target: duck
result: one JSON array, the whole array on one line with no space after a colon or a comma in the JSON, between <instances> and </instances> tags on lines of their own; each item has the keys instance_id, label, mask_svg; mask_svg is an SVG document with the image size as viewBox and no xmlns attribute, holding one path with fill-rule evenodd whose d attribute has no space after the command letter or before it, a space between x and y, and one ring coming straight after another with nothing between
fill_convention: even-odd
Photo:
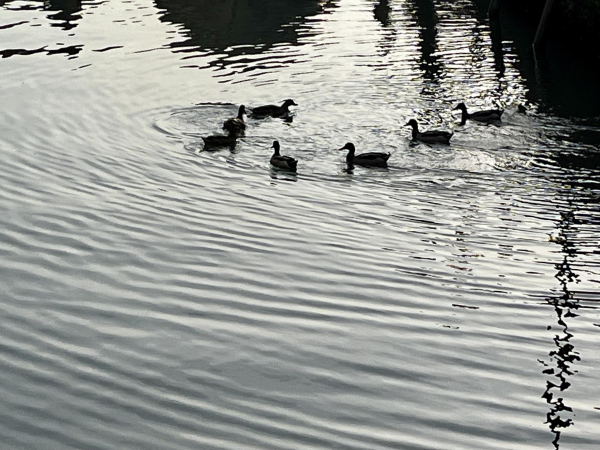
<instances>
[{"instance_id":1,"label":"duck","mask_svg":"<svg viewBox=\"0 0 600 450\"><path fill-rule=\"evenodd\" d=\"M495 122L500 121L502 115L504 111L500 109L489 110L479 111L471 113L467 113L467 109L465 104L461 102L452 110L461 110L462 113L460 125L465 125L467 119L473 120L486 123Z\"/></svg>"},{"instance_id":2,"label":"duck","mask_svg":"<svg viewBox=\"0 0 600 450\"><path fill-rule=\"evenodd\" d=\"M419 132L418 125L417 121L414 119L410 119L405 126L412 126L412 139L420 141L426 143L434 143L449 144L450 139L454 134L446 131L431 130L424 132Z\"/></svg>"},{"instance_id":3,"label":"duck","mask_svg":"<svg viewBox=\"0 0 600 450\"><path fill-rule=\"evenodd\" d=\"M357 165L368 167L387 167L387 161L391 155L391 153L376 152L372 152L355 155L355 147L353 143L348 142L343 147L337 150L349 150L346 159L347 165L350 167Z\"/></svg>"},{"instance_id":4,"label":"duck","mask_svg":"<svg viewBox=\"0 0 600 450\"><path fill-rule=\"evenodd\" d=\"M233 149L237 142L237 136L235 132L230 131L228 135L213 135L205 137L201 137L204 142L204 148L205 150L217 148L222 147L229 147Z\"/></svg>"},{"instance_id":5,"label":"duck","mask_svg":"<svg viewBox=\"0 0 600 450\"><path fill-rule=\"evenodd\" d=\"M274 149L274 153L271 157L270 162L271 165L280 169L296 172L297 160L289 156L284 156L280 154L280 145L278 141L274 141L272 147L270 147Z\"/></svg>"},{"instance_id":6,"label":"duck","mask_svg":"<svg viewBox=\"0 0 600 450\"><path fill-rule=\"evenodd\" d=\"M286 99L281 106L271 105L266 105L253 108L249 108L254 116L261 117L265 117L269 116L274 117L284 117L289 115L289 106L297 106L293 99Z\"/></svg>"},{"instance_id":7,"label":"duck","mask_svg":"<svg viewBox=\"0 0 600 450\"><path fill-rule=\"evenodd\" d=\"M223 124L223 128L229 132L239 134L245 130L246 126L243 116L246 113L244 105L241 105L238 110L238 114L236 117L227 119Z\"/></svg>"}]
</instances>

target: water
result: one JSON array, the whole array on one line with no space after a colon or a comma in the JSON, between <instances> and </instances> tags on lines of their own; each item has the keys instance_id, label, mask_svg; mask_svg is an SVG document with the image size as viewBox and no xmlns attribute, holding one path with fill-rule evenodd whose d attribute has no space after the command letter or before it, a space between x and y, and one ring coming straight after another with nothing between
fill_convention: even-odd
<instances>
[{"instance_id":1,"label":"water","mask_svg":"<svg viewBox=\"0 0 600 450\"><path fill-rule=\"evenodd\" d=\"M555 449L595 449L600 436L598 425L599 250L597 236L600 190L598 117L559 117L552 96L535 95L517 39L495 40L480 2L368 2L363 0L232 2L139 2L0 2L1 68L0 274L2 279L0 345L0 449ZM220 132L222 121L236 114L238 106L280 102L291 97L298 103L292 121L248 119L248 131L233 151L203 152L201 136ZM393 151L389 169L345 169L343 153L336 150L350 140L362 151ZM452 107L460 100L473 108L505 107L502 126L461 125ZM454 130L450 147L410 143L406 120L417 117L422 127ZM298 175L273 171L268 164L273 139L281 141L282 152L300 159ZM519 114L517 105L527 103L527 115Z\"/></svg>"}]
</instances>

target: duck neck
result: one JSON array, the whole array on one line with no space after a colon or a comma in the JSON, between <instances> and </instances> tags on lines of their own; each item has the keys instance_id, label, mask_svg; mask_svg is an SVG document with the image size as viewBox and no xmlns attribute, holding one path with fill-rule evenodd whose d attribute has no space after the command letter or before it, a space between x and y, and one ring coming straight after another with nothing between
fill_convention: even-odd
<instances>
[{"instance_id":1,"label":"duck neck","mask_svg":"<svg viewBox=\"0 0 600 450\"><path fill-rule=\"evenodd\" d=\"M467 120L469 117L469 115L466 109L466 108L462 109L461 110L461 121L460 125L465 125Z\"/></svg>"},{"instance_id":2,"label":"duck neck","mask_svg":"<svg viewBox=\"0 0 600 450\"><path fill-rule=\"evenodd\" d=\"M350 165L352 165L354 158L355 154L355 150L351 149L349 149L348 152L346 159L347 163Z\"/></svg>"},{"instance_id":3,"label":"duck neck","mask_svg":"<svg viewBox=\"0 0 600 450\"><path fill-rule=\"evenodd\" d=\"M419 134L418 125L413 125L412 128L412 138L415 139L417 138Z\"/></svg>"}]
</instances>

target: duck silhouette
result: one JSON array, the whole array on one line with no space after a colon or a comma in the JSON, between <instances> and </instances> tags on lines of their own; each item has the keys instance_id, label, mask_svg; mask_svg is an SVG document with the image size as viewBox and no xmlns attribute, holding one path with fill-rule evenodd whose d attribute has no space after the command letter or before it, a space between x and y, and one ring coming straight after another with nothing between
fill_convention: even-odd
<instances>
[{"instance_id":1,"label":"duck silhouette","mask_svg":"<svg viewBox=\"0 0 600 450\"><path fill-rule=\"evenodd\" d=\"M204 150L215 150L219 148L226 147L233 149L237 142L237 136L235 132L229 132L229 135L213 135L205 137L201 137L204 142Z\"/></svg>"},{"instance_id":2,"label":"duck silhouette","mask_svg":"<svg viewBox=\"0 0 600 450\"><path fill-rule=\"evenodd\" d=\"M405 126L412 126L412 139L420 141L426 143L435 143L448 144L453 134L449 132L445 131L432 130L424 132L419 131L417 120L411 118Z\"/></svg>"},{"instance_id":3,"label":"duck silhouette","mask_svg":"<svg viewBox=\"0 0 600 450\"><path fill-rule=\"evenodd\" d=\"M240 134L246 129L246 125L244 121L243 115L246 113L244 105L241 105L238 110L238 114L236 117L227 119L223 124L223 128L230 133Z\"/></svg>"},{"instance_id":4,"label":"duck silhouette","mask_svg":"<svg viewBox=\"0 0 600 450\"><path fill-rule=\"evenodd\" d=\"M270 116L271 117L283 117L289 115L289 106L297 106L293 99L286 99L281 106L273 105L266 105L253 108L250 108L253 116L261 118Z\"/></svg>"},{"instance_id":5,"label":"duck silhouette","mask_svg":"<svg viewBox=\"0 0 600 450\"><path fill-rule=\"evenodd\" d=\"M365 153L356 155L355 152L355 147L353 143L348 142L341 148L338 150L349 150L346 159L347 165L350 167L357 165L368 167L387 167L387 161L392 153L374 152Z\"/></svg>"},{"instance_id":6,"label":"duck silhouette","mask_svg":"<svg viewBox=\"0 0 600 450\"><path fill-rule=\"evenodd\" d=\"M274 153L271 157L270 162L271 165L280 169L291 171L295 172L297 167L297 160L289 156L285 156L280 154L280 145L278 141L274 141L272 147L270 147L274 149Z\"/></svg>"},{"instance_id":7,"label":"duck silhouette","mask_svg":"<svg viewBox=\"0 0 600 450\"><path fill-rule=\"evenodd\" d=\"M452 110L461 110L461 120L460 125L465 125L467 120L472 120L485 123L497 122L501 120L501 117L504 111L500 109L496 109L479 111L471 113L467 113L467 108L465 104L461 102Z\"/></svg>"}]
</instances>

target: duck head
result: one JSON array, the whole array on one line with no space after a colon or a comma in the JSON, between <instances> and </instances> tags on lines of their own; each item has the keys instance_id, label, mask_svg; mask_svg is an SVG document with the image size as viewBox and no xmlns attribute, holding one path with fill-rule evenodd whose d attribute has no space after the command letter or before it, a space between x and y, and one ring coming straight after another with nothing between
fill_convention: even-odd
<instances>
[{"instance_id":1,"label":"duck head","mask_svg":"<svg viewBox=\"0 0 600 450\"><path fill-rule=\"evenodd\" d=\"M273 141L272 147L270 147L274 149L276 155L279 155L280 147L280 145L278 141Z\"/></svg>"},{"instance_id":2,"label":"duck head","mask_svg":"<svg viewBox=\"0 0 600 450\"><path fill-rule=\"evenodd\" d=\"M455 110L460 110L464 112L468 111L467 110L466 105L462 102L452 109Z\"/></svg>"},{"instance_id":3,"label":"duck head","mask_svg":"<svg viewBox=\"0 0 600 450\"><path fill-rule=\"evenodd\" d=\"M342 147L337 150L349 150L351 154L355 152L355 147L353 143L348 142Z\"/></svg>"},{"instance_id":4,"label":"duck head","mask_svg":"<svg viewBox=\"0 0 600 450\"><path fill-rule=\"evenodd\" d=\"M418 129L418 124L416 120L415 119L411 119L404 125L406 126L410 126L414 129Z\"/></svg>"},{"instance_id":5,"label":"duck head","mask_svg":"<svg viewBox=\"0 0 600 450\"><path fill-rule=\"evenodd\" d=\"M293 106L297 106L297 104L292 99L288 99L284 101L283 105L284 109L286 107Z\"/></svg>"}]
</instances>

